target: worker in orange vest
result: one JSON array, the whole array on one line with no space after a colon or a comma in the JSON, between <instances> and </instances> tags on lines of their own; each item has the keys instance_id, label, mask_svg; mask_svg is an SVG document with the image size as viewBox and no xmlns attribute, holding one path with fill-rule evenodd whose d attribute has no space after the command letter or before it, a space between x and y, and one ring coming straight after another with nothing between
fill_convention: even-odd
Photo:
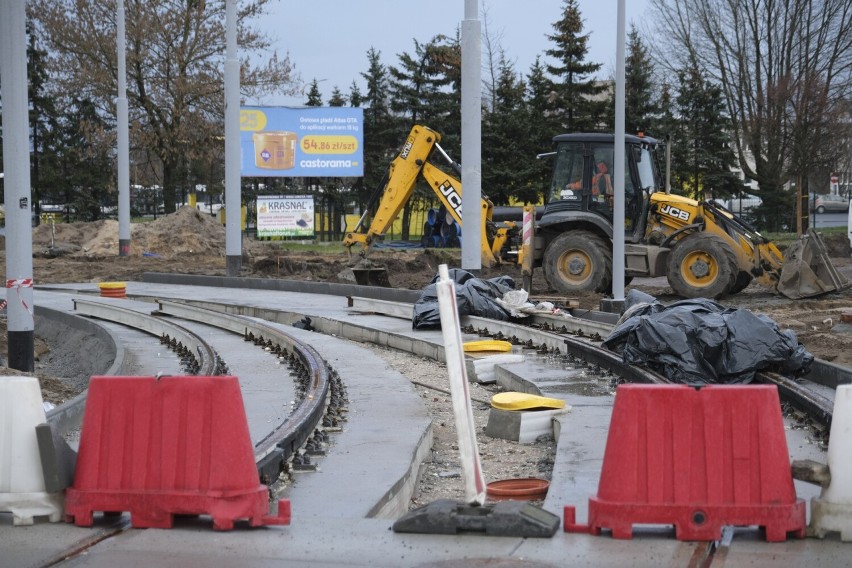
<instances>
[{"instance_id":1,"label":"worker in orange vest","mask_svg":"<svg viewBox=\"0 0 852 568\"><path fill-rule=\"evenodd\" d=\"M611 177L606 163L602 160L597 162L596 171L592 179L592 196L595 201L605 201L610 202L614 192ZM566 189L570 189L577 190L582 189L582 178L566 185Z\"/></svg>"},{"instance_id":2,"label":"worker in orange vest","mask_svg":"<svg viewBox=\"0 0 852 568\"><path fill-rule=\"evenodd\" d=\"M608 168L605 162L602 160L597 163L597 173L593 176L592 187L592 195L597 200L605 200L609 203L612 199L614 193L611 176L609 173Z\"/></svg>"}]
</instances>

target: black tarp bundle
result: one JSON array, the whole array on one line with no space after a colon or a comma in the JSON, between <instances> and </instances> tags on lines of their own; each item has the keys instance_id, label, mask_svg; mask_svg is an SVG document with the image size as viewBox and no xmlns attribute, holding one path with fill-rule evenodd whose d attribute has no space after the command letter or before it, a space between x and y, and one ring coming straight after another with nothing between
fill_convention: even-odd
<instances>
[{"instance_id":1,"label":"black tarp bundle","mask_svg":"<svg viewBox=\"0 0 852 568\"><path fill-rule=\"evenodd\" d=\"M636 290L630 290L625 299L625 312L616 327L602 344L605 348L621 353L623 362L646 366L674 381L689 384L714 383L748 383L753 379L755 372L763 370L799 375L809 372L814 357L798 341L793 330L781 331L772 319L743 309L727 308L714 301L706 299L684 300L665 306L652 297Z\"/></svg>"},{"instance_id":2,"label":"black tarp bundle","mask_svg":"<svg viewBox=\"0 0 852 568\"><path fill-rule=\"evenodd\" d=\"M479 279L469 272L459 269L449 269L448 274L455 284L455 292L459 316L472 315L505 321L511 319L510 314L496 302L494 298L502 298L505 293L515 289L514 280L509 276L502 276L486 280ZM436 284L440 278L437 274L423 291L413 307L413 329L435 329L440 328L440 313L438 304Z\"/></svg>"}]
</instances>

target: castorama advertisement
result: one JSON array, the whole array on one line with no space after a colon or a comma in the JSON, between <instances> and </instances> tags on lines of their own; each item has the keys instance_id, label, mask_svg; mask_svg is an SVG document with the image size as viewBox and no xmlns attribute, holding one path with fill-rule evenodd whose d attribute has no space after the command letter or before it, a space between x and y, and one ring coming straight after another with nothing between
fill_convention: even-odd
<instances>
[{"instance_id":1,"label":"castorama advertisement","mask_svg":"<svg viewBox=\"0 0 852 568\"><path fill-rule=\"evenodd\" d=\"M242 107L240 111L241 151L241 176L247 177L363 177L363 109L347 107Z\"/></svg>"}]
</instances>

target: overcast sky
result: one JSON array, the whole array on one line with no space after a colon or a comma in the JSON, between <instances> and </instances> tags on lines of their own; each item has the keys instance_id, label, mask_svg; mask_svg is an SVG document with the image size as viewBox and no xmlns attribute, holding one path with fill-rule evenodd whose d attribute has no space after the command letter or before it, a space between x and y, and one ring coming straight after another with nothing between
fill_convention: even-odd
<instances>
[{"instance_id":1,"label":"overcast sky","mask_svg":"<svg viewBox=\"0 0 852 568\"><path fill-rule=\"evenodd\" d=\"M414 39L424 44L438 34L453 36L464 17L465 0L427 0L420 2L388 0L272 0L270 12L259 26L272 36L279 55L288 52L304 82L308 84L316 77L325 103L336 85L346 96L354 79L364 94L366 90L360 74L368 69L367 52L373 46L381 53L381 62L387 66L398 66L398 53L414 53ZM542 62L552 61L543 52L554 45L545 37L553 32L552 23L559 20L564 3L560 0L480 0L478 11L484 30L486 18L491 36L500 36L500 43L516 70L526 75L537 55L542 55ZM614 73L616 39L615 35L617 0L579 0L585 31L591 34L589 42L589 60L602 63L601 76L610 76ZM626 0L627 30L632 21L641 26L650 0ZM307 97L286 97L281 96L246 103L268 105L303 105Z\"/></svg>"}]
</instances>

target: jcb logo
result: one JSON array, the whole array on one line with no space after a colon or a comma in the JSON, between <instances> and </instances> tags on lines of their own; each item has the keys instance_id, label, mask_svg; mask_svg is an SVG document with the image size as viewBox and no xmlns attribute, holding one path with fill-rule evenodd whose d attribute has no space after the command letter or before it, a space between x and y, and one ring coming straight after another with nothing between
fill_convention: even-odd
<instances>
[{"instance_id":1,"label":"jcb logo","mask_svg":"<svg viewBox=\"0 0 852 568\"><path fill-rule=\"evenodd\" d=\"M439 188L440 193L444 196L451 207L460 219L462 216L462 197L451 184L447 180L440 185Z\"/></svg>"},{"instance_id":2,"label":"jcb logo","mask_svg":"<svg viewBox=\"0 0 852 568\"><path fill-rule=\"evenodd\" d=\"M409 138L406 142L402 149L399 156L403 159L407 159L408 155L413 147L413 138Z\"/></svg>"},{"instance_id":3,"label":"jcb logo","mask_svg":"<svg viewBox=\"0 0 852 568\"><path fill-rule=\"evenodd\" d=\"M660 209L661 213L662 213L684 221L688 221L690 216L689 212L670 205L665 205Z\"/></svg>"}]
</instances>

